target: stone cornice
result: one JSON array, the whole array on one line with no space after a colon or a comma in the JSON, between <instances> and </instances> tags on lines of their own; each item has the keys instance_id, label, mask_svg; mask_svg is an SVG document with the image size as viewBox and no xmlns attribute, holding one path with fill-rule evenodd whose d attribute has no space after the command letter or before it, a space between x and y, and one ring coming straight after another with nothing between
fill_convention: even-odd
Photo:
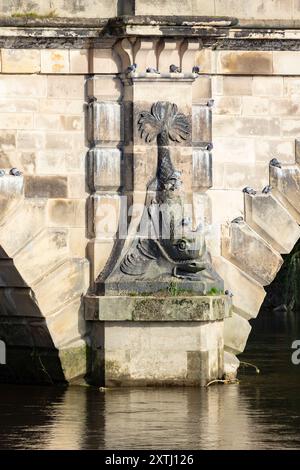
<instances>
[{"instance_id":1,"label":"stone cornice","mask_svg":"<svg viewBox=\"0 0 300 470\"><path fill-rule=\"evenodd\" d=\"M300 50L300 21L252 21L244 21L238 22L237 18L229 17L136 16L124 16L108 19L33 18L23 17L0 17L0 48L102 48L104 43L121 38L201 38L204 47L210 47L214 49L263 50Z\"/></svg>"}]
</instances>

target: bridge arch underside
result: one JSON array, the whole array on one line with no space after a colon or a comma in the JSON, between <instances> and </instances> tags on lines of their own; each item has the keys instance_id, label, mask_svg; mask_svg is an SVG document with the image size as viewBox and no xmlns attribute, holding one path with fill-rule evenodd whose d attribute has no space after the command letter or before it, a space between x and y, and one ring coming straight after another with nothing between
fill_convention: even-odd
<instances>
[{"instance_id":1,"label":"bridge arch underside","mask_svg":"<svg viewBox=\"0 0 300 470\"><path fill-rule=\"evenodd\" d=\"M0 383L44 383L49 384L66 382L58 350L55 346L45 319L38 306L33 292L23 279L15 267L12 259L0 247L0 264L1 268L0 285L0 338L5 346L6 354L5 361L0 368Z\"/></svg>"},{"instance_id":2,"label":"bridge arch underside","mask_svg":"<svg viewBox=\"0 0 300 470\"><path fill-rule=\"evenodd\" d=\"M225 349L225 359L229 363L228 367L236 362L234 357L244 351L251 328L251 320L256 318L259 312L263 313L265 309L285 310L299 307L299 296L297 283L299 252L299 239L300 233L299 224L299 188L300 172L297 159L298 151L298 141L296 141L296 160L294 165L287 164L269 165L269 183L268 190L261 192L243 192L244 206L242 217L236 218L222 226L221 249L221 256L215 257L214 262L219 273L224 279L226 288L233 292L233 313L231 318L225 319L224 335Z\"/></svg>"}]
</instances>

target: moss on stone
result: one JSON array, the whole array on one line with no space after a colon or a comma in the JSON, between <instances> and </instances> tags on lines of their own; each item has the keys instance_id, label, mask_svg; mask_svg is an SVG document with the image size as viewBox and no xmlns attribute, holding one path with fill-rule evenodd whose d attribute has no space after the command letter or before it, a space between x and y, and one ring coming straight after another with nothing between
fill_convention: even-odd
<instances>
[{"instance_id":1,"label":"moss on stone","mask_svg":"<svg viewBox=\"0 0 300 470\"><path fill-rule=\"evenodd\" d=\"M33 12L18 12L12 13L11 17L15 18L32 19L40 19L55 18L58 16L56 12L55 11L50 11L49 13L42 15L32 11Z\"/></svg>"},{"instance_id":2,"label":"moss on stone","mask_svg":"<svg viewBox=\"0 0 300 470\"><path fill-rule=\"evenodd\" d=\"M59 350L59 355L62 367L66 380L74 379L74 378L85 375L87 371L87 348L84 344L83 346L71 348L63 349Z\"/></svg>"}]
</instances>

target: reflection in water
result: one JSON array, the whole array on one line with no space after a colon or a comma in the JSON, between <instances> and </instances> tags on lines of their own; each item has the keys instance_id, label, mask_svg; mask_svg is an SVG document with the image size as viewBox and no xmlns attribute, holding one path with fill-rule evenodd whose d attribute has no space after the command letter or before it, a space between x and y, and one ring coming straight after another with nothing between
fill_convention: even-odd
<instances>
[{"instance_id":1,"label":"reflection in water","mask_svg":"<svg viewBox=\"0 0 300 470\"><path fill-rule=\"evenodd\" d=\"M0 386L0 448L53 449L152 449L247 449L300 448L300 367L291 364L291 342L300 338L299 317L295 314L286 314L275 317L261 314L256 322L244 359L257 365L262 370L260 375L240 373L241 382L237 385L212 386L207 389L186 388L136 389L113 389L102 392L88 387L71 387L67 388Z\"/></svg>"}]
</instances>

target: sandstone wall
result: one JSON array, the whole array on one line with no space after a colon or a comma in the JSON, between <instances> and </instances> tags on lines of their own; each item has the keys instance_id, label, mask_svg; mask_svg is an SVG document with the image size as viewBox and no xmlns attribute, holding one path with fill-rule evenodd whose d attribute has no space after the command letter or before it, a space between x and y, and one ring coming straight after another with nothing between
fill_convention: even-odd
<instances>
[{"instance_id":1,"label":"sandstone wall","mask_svg":"<svg viewBox=\"0 0 300 470\"><path fill-rule=\"evenodd\" d=\"M243 213L244 207L242 189L248 185L259 191L269 183L269 161L275 157L283 163L291 164L295 163L295 142L300 130L300 69L299 65L300 51L210 51L205 53L205 59L199 59L199 63L206 64L204 70L212 72L212 95L215 100L213 111L213 139L214 145L213 162L213 188L209 191L213 202L213 221L218 222L225 222ZM227 200L225 204L219 202Z\"/></svg>"},{"instance_id":2,"label":"sandstone wall","mask_svg":"<svg viewBox=\"0 0 300 470\"><path fill-rule=\"evenodd\" d=\"M60 350L62 364L67 378L84 372L86 367L85 350L85 330L82 314L81 297L89 287L89 267L86 257L86 190L85 163L87 148L85 133L85 76L80 74L83 54L79 51L1 50L2 72L0 76L0 166L8 174L11 167L16 167L24 174L20 176L3 176L1 182L1 209L0 231L1 247L4 253L1 257L2 273L5 265L9 265L9 275L2 274L0 289L1 297L1 335L6 331L4 325L7 320L15 322L5 340L8 346L26 347L30 345L40 350L51 347L51 342L44 340L48 335L53 341L52 345ZM33 338L21 332L26 317L33 317L35 322L46 318L46 327L42 324L44 339L42 339L37 327L32 328ZM23 179L23 189L18 199L10 197L11 185ZM38 308L32 306L32 297L36 301ZM48 356L44 361L48 368ZM73 356L69 354L70 350L74 352Z\"/></svg>"},{"instance_id":3,"label":"sandstone wall","mask_svg":"<svg viewBox=\"0 0 300 470\"><path fill-rule=\"evenodd\" d=\"M80 18L107 18L124 14L147 15L158 15L217 16L234 16L242 20L300 20L300 0L252 0L250 3L249 0L187 0L183 2L178 0L33 0L29 1L25 0L0 0L0 15L5 16L31 14L37 16L50 16Z\"/></svg>"}]
</instances>

